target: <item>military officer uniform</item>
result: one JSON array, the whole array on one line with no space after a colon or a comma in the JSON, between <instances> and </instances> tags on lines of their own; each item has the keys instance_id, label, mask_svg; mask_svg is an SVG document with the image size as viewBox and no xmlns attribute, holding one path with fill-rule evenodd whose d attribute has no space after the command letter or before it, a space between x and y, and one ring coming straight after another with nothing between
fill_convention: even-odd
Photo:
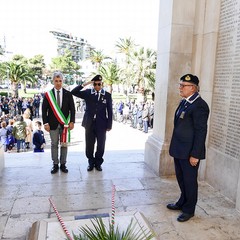
<instances>
[{"instance_id":1,"label":"military officer uniform","mask_svg":"<svg viewBox=\"0 0 240 240\"><path fill-rule=\"evenodd\" d=\"M102 88L98 92L93 88L82 90L84 86L79 85L71 91L74 96L81 98L85 100L86 106L85 112L83 118L82 125L85 129L86 150L85 151L86 155L89 164L88 171L92 171L94 166L98 171L102 170L101 166L104 160L103 158L105 147L106 135L106 131L111 130L112 126L112 99L111 94L107 92ZM90 81L95 82L99 82L103 79L99 74ZM97 143L96 151L94 154L94 147L96 141Z\"/></svg>"},{"instance_id":2,"label":"military officer uniform","mask_svg":"<svg viewBox=\"0 0 240 240\"><path fill-rule=\"evenodd\" d=\"M197 203L198 191L198 184L197 179L200 160L205 158L205 143L207 131L207 122L209 114L209 108L206 102L201 97L197 90L190 95L189 97L183 98L175 112L174 123L174 127L169 152L172 157L174 157L175 170L177 179L181 193L179 200L174 204L167 205L168 208L172 210L182 210L183 214L179 216L178 221L187 221L190 217L194 216L195 208ZM181 83L180 86L180 91L184 88L198 87L199 80L195 75L187 74L180 78ZM192 165L190 161L191 157L197 160L196 165Z\"/></svg>"}]
</instances>

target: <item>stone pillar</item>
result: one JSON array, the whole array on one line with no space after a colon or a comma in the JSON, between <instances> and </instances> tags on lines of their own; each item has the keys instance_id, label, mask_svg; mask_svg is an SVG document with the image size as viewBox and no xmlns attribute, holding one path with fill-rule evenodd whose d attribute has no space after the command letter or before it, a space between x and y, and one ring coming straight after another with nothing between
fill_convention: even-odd
<instances>
[{"instance_id":1,"label":"stone pillar","mask_svg":"<svg viewBox=\"0 0 240 240\"><path fill-rule=\"evenodd\" d=\"M160 0L159 23L158 37L157 66L155 90L155 97L154 120L153 134L149 137L145 145L145 161L148 166L161 176L174 174L174 168L172 159L168 153L169 145L172 133L174 113L180 99L178 87L179 78L187 72L192 72L193 29L194 29L195 10L196 0Z\"/></svg>"},{"instance_id":2,"label":"stone pillar","mask_svg":"<svg viewBox=\"0 0 240 240\"><path fill-rule=\"evenodd\" d=\"M0 142L0 176L2 176L2 171L5 165L4 156L4 147Z\"/></svg>"},{"instance_id":3,"label":"stone pillar","mask_svg":"<svg viewBox=\"0 0 240 240\"><path fill-rule=\"evenodd\" d=\"M218 36L219 26L220 10L221 0L197 0L196 3L195 26L194 27L193 53L192 70L200 79L200 93L202 97L208 104L210 109L211 109L212 100L215 69L216 55ZM211 161L208 157L205 161L201 161L199 169L199 180L205 180L207 162ZM206 146L208 146L208 141L209 133L206 142ZM209 119L208 125L210 128L210 117ZM208 133L210 132L208 129Z\"/></svg>"}]
</instances>

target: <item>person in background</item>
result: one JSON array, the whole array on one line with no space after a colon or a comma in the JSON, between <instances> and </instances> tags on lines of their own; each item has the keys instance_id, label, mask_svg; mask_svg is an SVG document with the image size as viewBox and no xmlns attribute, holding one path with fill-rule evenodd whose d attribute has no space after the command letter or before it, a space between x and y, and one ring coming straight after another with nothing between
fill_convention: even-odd
<instances>
[{"instance_id":1,"label":"person in background","mask_svg":"<svg viewBox=\"0 0 240 240\"><path fill-rule=\"evenodd\" d=\"M31 114L30 110L27 108L24 113L23 116L25 123L26 121L27 127L27 135L25 141L25 145L26 149L30 149L32 141L32 136L33 126L31 118L30 119Z\"/></svg>"},{"instance_id":2,"label":"person in background","mask_svg":"<svg viewBox=\"0 0 240 240\"><path fill-rule=\"evenodd\" d=\"M6 126L7 132L7 146L6 146L8 151L10 152L14 146L15 144L15 139L13 135L13 125L15 121L14 119L9 119L9 122L7 128Z\"/></svg>"},{"instance_id":3,"label":"person in background","mask_svg":"<svg viewBox=\"0 0 240 240\"><path fill-rule=\"evenodd\" d=\"M174 127L170 145L169 153L174 159L174 161L176 176L181 193L177 202L168 204L167 208L171 210L181 210L182 212L177 219L179 222L183 222L187 221L194 216L198 195L198 183L197 179L198 175L198 169L200 164L200 160L205 158L205 143L207 132L207 124L209 113L209 108L206 102L201 97L199 93L199 81L198 77L191 74L186 74L180 78L179 89L182 100L176 110L174 120Z\"/></svg>"},{"instance_id":4,"label":"person in background","mask_svg":"<svg viewBox=\"0 0 240 240\"><path fill-rule=\"evenodd\" d=\"M83 119L82 125L85 129L86 152L86 156L88 160L89 165L88 166L87 171L91 171L95 168L99 171L103 171L101 166L104 160L103 157L105 149L106 132L111 130L112 126L112 119L113 115L112 100L111 94L107 92L103 89L102 76L97 74L92 80L88 82L78 86L71 91L74 96L84 99L86 103L86 108ZM92 88L83 90L84 87L91 84L94 86ZM96 151L94 154L95 142L97 142Z\"/></svg>"},{"instance_id":5,"label":"person in background","mask_svg":"<svg viewBox=\"0 0 240 240\"><path fill-rule=\"evenodd\" d=\"M39 118L39 114L40 102L40 97L39 96L35 96L34 99L33 104L34 112L34 116L35 118Z\"/></svg>"},{"instance_id":6,"label":"person in background","mask_svg":"<svg viewBox=\"0 0 240 240\"><path fill-rule=\"evenodd\" d=\"M34 152L44 152L44 148L46 143L44 136L44 132L42 130L42 123L40 121L36 121L35 124L36 129L33 133L33 138Z\"/></svg>"},{"instance_id":7,"label":"person in background","mask_svg":"<svg viewBox=\"0 0 240 240\"><path fill-rule=\"evenodd\" d=\"M6 123L7 122L3 121L1 122L0 137L1 142L4 147L4 150L6 153L7 149L7 134Z\"/></svg>"},{"instance_id":8,"label":"person in background","mask_svg":"<svg viewBox=\"0 0 240 240\"><path fill-rule=\"evenodd\" d=\"M51 170L51 174L57 173L59 169L59 161L60 163L60 170L65 173L68 173L68 170L66 166L67 158L67 144L69 139L67 139L69 131L74 128L75 116L75 107L73 97L70 92L63 88L63 84L64 78L61 72L58 71L53 73L53 80L54 88L50 91L45 93L42 105L42 118L45 130L50 133L51 143L51 154L53 165ZM58 152L59 148L59 142L61 142L60 147L60 157Z\"/></svg>"},{"instance_id":9,"label":"person in background","mask_svg":"<svg viewBox=\"0 0 240 240\"><path fill-rule=\"evenodd\" d=\"M152 102L149 108L149 127L152 128L153 128L154 113L154 102Z\"/></svg>"},{"instance_id":10,"label":"person in background","mask_svg":"<svg viewBox=\"0 0 240 240\"><path fill-rule=\"evenodd\" d=\"M23 116L19 115L16 118L17 121L14 123L13 128L13 135L14 137L17 141L17 152L20 152L20 148L21 149L25 150L25 141L27 134L27 125L23 118Z\"/></svg>"},{"instance_id":11,"label":"person in background","mask_svg":"<svg viewBox=\"0 0 240 240\"><path fill-rule=\"evenodd\" d=\"M143 127L143 131L144 133L148 133L148 129L149 117L149 112L148 105L146 102L143 106L142 117Z\"/></svg>"}]
</instances>

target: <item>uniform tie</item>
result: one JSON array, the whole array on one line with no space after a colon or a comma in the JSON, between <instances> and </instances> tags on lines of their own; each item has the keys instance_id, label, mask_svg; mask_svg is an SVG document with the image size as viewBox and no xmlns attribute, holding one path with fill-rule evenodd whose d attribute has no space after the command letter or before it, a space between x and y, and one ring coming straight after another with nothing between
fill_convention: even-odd
<instances>
[{"instance_id":1,"label":"uniform tie","mask_svg":"<svg viewBox=\"0 0 240 240\"><path fill-rule=\"evenodd\" d=\"M176 114L178 117L181 113L185 108L185 105L186 101L185 99L181 101L179 108Z\"/></svg>"},{"instance_id":2,"label":"uniform tie","mask_svg":"<svg viewBox=\"0 0 240 240\"><path fill-rule=\"evenodd\" d=\"M100 92L96 92L95 95L97 95L97 101L99 101L100 97Z\"/></svg>"}]
</instances>

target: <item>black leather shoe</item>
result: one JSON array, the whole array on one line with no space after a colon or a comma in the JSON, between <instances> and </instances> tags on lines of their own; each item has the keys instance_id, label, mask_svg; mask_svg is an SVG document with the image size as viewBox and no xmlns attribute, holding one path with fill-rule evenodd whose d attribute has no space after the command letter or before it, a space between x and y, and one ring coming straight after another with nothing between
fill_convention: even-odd
<instances>
[{"instance_id":1,"label":"black leather shoe","mask_svg":"<svg viewBox=\"0 0 240 240\"><path fill-rule=\"evenodd\" d=\"M173 210L181 210L181 207L180 207L174 203L170 204L168 204L167 207L168 209Z\"/></svg>"},{"instance_id":2,"label":"black leather shoe","mask_svg":"<svg viewBox=\"0 0 240 240\"><path fill-rule=\"evenodd\" d=\"M59 168L58 164L54 164L51 170L51 174L54 174L58 172Z\"/></svg>"},{"instance_id":3,"label":"black leather shoe","mask_svg":"<svg viewBox=\"0 0 240 240\"><path fill-rule=\"evenodd\" d=\"M65 164L61 164L60 168L62 172L67 173L68 173L68 170Z\"/></svg>"},{"instance_id":4,"label":"black leather shoe","mask_svg":"<svg viewBox=\"0 0 240 240\"><path fill-rule=\"evenodd\" d=\"M182 222L188 221L190 218L194 216L194 214L183 213L179 215L177 219L177 221Z\"/></svg>"},{"instance_id":5,"label":"black leather shoe","mask_svg":"<svg viewBox=\"0 0 240 240\"><path fill-rule=\"evenodd\" d=\"M87 171L91 171L95 168L94 167L93 165L89 165L87 169Z\"/></svg>"},{"instance_id":6,"label":"black leather shoe","mask_svg":"<svg viewBox=\"0 0 240 240\"><path fill-rule=\"evenodd\" d=\"M98 171L102 171L102 167L100 166L95 166L96 170Z\"/></svg>"}]
</instances>

